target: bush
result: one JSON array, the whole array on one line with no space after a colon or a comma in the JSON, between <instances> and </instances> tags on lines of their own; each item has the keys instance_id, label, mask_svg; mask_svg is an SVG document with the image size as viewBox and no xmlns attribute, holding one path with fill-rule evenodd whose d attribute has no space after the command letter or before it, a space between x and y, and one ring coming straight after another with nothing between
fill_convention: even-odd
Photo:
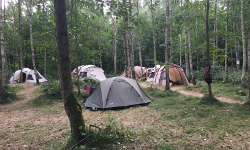
<instances>
[{"instance_id":1,"label":"bush","mask_svg":"<svg viewBox=\"0 0 250 150\"><path fill-rule=\"evenodd\" d=\"M23 87L19 85L4 84L3 87L5 91L6 97L6 99L1 99L1 95L0 98L0 103L2 104L6 103L10 103L18 99L18 97L16 93L18 91L22 89L23 89Z\"/></svg>"},{"instance_id":2,"label":"bush","mask_svg":"<svg viewBox=\"0 0 250 150\"><path fill-rule=\"evenodd\" d=\"M59 81L52 78L47 79L47 82L45 82L42 84L43 92L45 92L47 95L48 96L55 99L62 99L61 91L60 87L60 83Z\"/></svg>"},{"instance_id":3,"label":"bush","mask_svg":"<svg viewBox=\"0 0 250 150\"><path fill-rule=\"evenodd\" d=\"M72 85L75 87L77 87L77 81L78 83L77 78L77 77L73 78L72 79ZM79 78L79 82L80 88L82 86L84 82L82 77Z\"/></svg>"},{"instance_id":4,"label":"bush","mask_svg":"<svg viewBox=\"0 0 250 150\"><path fill-rule=\"evenodd\" d=\"M89 86L91 87L95 87L99 84L99 80L98 79L94 79L90 77L87 77L83 78L83 83L84 83Z\"/></svg>"}]
</instances>

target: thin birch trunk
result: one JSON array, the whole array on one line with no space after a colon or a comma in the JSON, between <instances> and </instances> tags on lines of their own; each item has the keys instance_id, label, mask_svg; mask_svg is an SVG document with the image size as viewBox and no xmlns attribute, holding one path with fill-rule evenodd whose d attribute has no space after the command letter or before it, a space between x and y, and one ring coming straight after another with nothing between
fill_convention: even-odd
<instances>
[{"instance_id":1,"label":"thin birch trunk","mask_svg":"<svg viewBox=\"0 0 250 150\"><path fill-rule=\"evenodd\" d=\"M249 12L249 17L248 32L248 49L247 47L248 51L248 58L250 58L250 10ZM250 85L250 61L248 61L248 85ZM249 98L248 102L248 106L249 108L248 109L250 110L250 86L248 87L249 91L249 93L248 100ZM248 1L249 9L250 9L250 0Z\"/></svg>"},{"instance_id":2,"label":"thin birch trunk","mask_svg":"<svg viewBox=\"0 0 250 150\"><path fill-rule=\"evenodd\" d=\"M197 71L199 71L199 57L197 48L196 48L197 62ZM196 20L196 37L195 39L196 43L196 47L197 45L197 17Z\"/></svg>"},{"instance_id":3,"label":"thin birch trunk","mask_svg":"<svg viewBox=\"0 0 250 150\"><path fill-rule=\"evenodd\" d=\"M14 2L11 0L12 7L13 17L13 22L14 20L13 24L14 36L16 36L16 25L15 27L16 23L15 11ZM19 60L18 51L16 43L14 44L15 46L16 54L17 66L17 70L19 70Z\"/></svg>"},{"instance_id":4,"label":"thin birch trunk","mask_svg":"<svg viewBox=\"0 0 250 150\"><path fill-rule=\"evenodd\" d=\"M32 59L33 68L35 73L36 81L36 82L39 86L39 81L37 72L35 62L35 55L33 42L33 38L32 25L32 11L33 13L32 6L32 0L29 0L29 22L30 36L31 47Z\"/></svg>"},{"instance_id":5,"label":"thin birch trunk","mask_svg":"<svg viewBox=\"0 0 250 150\"><path fill-rule=\"evenodd\" d=\"M187 79L189 80L189 70L188 55L188 34L187 27L185 27L185 58L186 72Z\"/></svg>"},{"instance_id":6,"label":"thin birch trunk","mask_svg":"<svg viewBox=\"0 0 250 150\"><path fill-rule=\"evenodd\" d=\"M45 79L47 75L46 68L46 63L47 59L46 50L46 42L44 42L44 51L45 49L44 54L44 75ZM43 25L45 25L45 2L47 1L43 0ZM46 35L44 35L44 39L46 39ZM44 31L46 32L46 28Z\"/></svg>"},{"instance_id":7,"label":"thin birch trunk","mask_svg":"<svg viewBox=\"0 0 250 150\"><path fill-rule=\"evenodd\" d=\"M165 63L166 67L165 66L166 73L165 71L166 75L166 83L165 90L169 90L170 89L169 84L169 67L168 63L169 65L168 58L168 26L166 26L165 29L165 61L166 65ZM166 23L167 23L169 15L169 0L166 0Z\"/></svg>"},{"instance_id":8,"label":"thin birch trunk","mask_svg":"<svg viewBox=\"0 0 250 150\"><path fill-rule=\"evenodd\" d=\"M180 33L180 66L182 66L182 33Z\"/></svg>"},{"instance_id":9,"label":"thin birch trunk","mask_svg":"<svg viewBox=\"0 0 250 150\"><path fill-rule=\"evenodd\" d=\"M23 51L22 48L23 50L22 35L22 25L21 10L21 0L18 0L18 4L19 14L19 35L21 39L20 44L20 66L21 70L20 77L20 83L24 82L23 81L23 75L22 71L23 67L23 57L22 59L23 55Z\"/></svg>"},{"instance_id":10,"label":"thin birch trunk","mask_svg":"<svg viewBox=\"0 0 250 150\"><path fill-rule=\"evenodd\" d=\"M234 20L233 25L234 33L234 37L235 47L234 45L235 49L235 53L236 61L236 67L238 71L239 69L239 64L240 66L239 62L240 63L238 51L237 44L238 43L236 39L236 23Z\"/></svg>"},{"instance_id":11,"label":"thin birch trunk","mask_svg":"<svg viewBox=\"0 0 250 150\"><path fill-rule=\"evenodd\" d=\"M196 83L193 69L192 56L191 41L190 31L190 27L188 24L188 40L189 54L190 69L192 77L192 79L193 86L196 85Z\"/></svg>"},{"instance_id":12,"label":"thin birch trunk","mask_svg":"<svg viewBox=\"0 0 250 150\"><path fill-rule=\"evenodd\" d=\"M243 63L242 70L241 85L244 86L245 86L245 82L246 70L246 60L247 62L246 57L246 51L245 38L245 34L244 19L244 5L243 0L241 0L241 22L242 38L243 54Z\"/></svg>"},{"instance_id":13,"label":"thin birch trunk","mask_svg":"<svg viewBox=\"0 0 250 150\"><path fill-rule=\"evenodd\" d=\"M204 33L204 43L206 43L206 21L204 19L204 27L203 25ZM206 9L207 9L205 5L205 10L204 15L205 17L207 12ZM205 55L203 51L203 62L205 59ZM204 47L204 49L205 49L205 48Z\"/></svg>"},{"instance_id":14,"label":"thin birch trunk","mask_svg":"<svg viewBox=\"0 0 250 150\"><path fill-rule=\"evenodd\" d=\"M226 83L228 80L228 65L227 67L228 63L228 59L227 56L228 58L227 52L228 54L228 11L229 7L228 9L229 5L229 1L227 0L227 6L226 10L227 8L226 13L226 26L225 33L226 31L225 37L226 35L225 46L225 72L226 78L225 76Z\"/></svg>"},{"instance_id":15,"label":"thin birch trunk","mask_svg":"<svg viewBox=\"0 0 250 150\"><path fill-rule=\"evenodd\" d=\"M117 62L116 57L117 53L116 55L116 47L117 49L116 42L116 38L117 28L118 22L118 18L116 18L115 30L114 35L114 76L117 76L117 67L116 62Z\"/></svg>"},{"instance_id":16,"label":"thin birch trunk","mask_svg":"<svg viewBox=\"0 0 250 150\"><path fill-rule=\"evenodd\" d=\"M206 47L207 51L206 49L207 55L207 65L211 66L210 65L210 60L209 47L210 49L209 40L209 28L208 24L209 12L209 7L210 3L209 0L207 0L207 5L205 6L206 8L206 22L205 20L206 26L206 34L207 48ZM213 99L211 98L213 98L211 87L211 84L208 84L209 98Z\"/></svg>"},{"instance_id":17,"label":"thin birch trunk","mask_svg":"<svg viewBox=\"0 0 250 150\"><path fill-rule=\"evenodd\" d=\"M137 0L137 14L138 28L138 40L139 54L139 58L141 69L142 74L143 76L142 62L141 50L140 39L140 30L139 15L139 0ZM145 78L146 80L146 77Z\"/></svg>"},{"instance_id":18,"label":"thin birch trunk","mask_svg":"<svg viewBox=\"0 0 250 150\"><path fill-rule=\"evenodd\" d=\"M172 36L172 21L170 24L170 49L169 53L170 57L170 61L172 61L172 54L173 46L172 41L173 43ZM172 16L172 10L171 9L170 13L171 11L170 16Z\"/></svg>"},{"instance_id":19,"label":"thin birch trunk","mask_svg":"<svg viewBox=\"0 0 250 150\"><path fill-rule=\"evenodd\" d=\"M98 43L99 47L99 53L100 61L99 59L100 63L100 67L102 68L102 58L101 60L102 52L100 46L100 37L98 40L99 45Z\"/></svg>"},{"instance_id":20,"label":"thin birch trunk","mask_svg":"<svg viewBox=\"0 0 250 150\"><path fill-rule=\"evenodd\" d=\"M0 34L1 42L1 51L2 67L2 77L1 75L2 79L3 84L4 83L6 79L7 72L6 67L6 55L4 45L4 40L3 27L4 29L2 14L2 0L0 0L0 32L1 36Z\"/></svg>"},{"instance_id":21,"label":"thin birch trunk","mask_svg":"<svg viewBox=\"0 0 250 150\"><path fill-rule=\"evenodd\" d=\"M129 10L129 14L130 22L129 20L130 32L130 45L131 49L129 50L131 50L130 54L131 60L131 77L132 79L136 79L135 77L134 62L134 47L133 43L134 39L133 30L132 13L132 7L131 0L129 0L129 5L130 3Z\"/></svg>"},{"instance_id":22,"label":"thin birch trunk","mask_svg":"<svg viewBox=\"0 0 250 150\"><path fill-rule=\"evenodd\" d=\"M126 72L127 66L127 62L126 47L126 38L125 23L125 16L123 16L123 45L124 55L125 67L124 65L125 69L125 73L126 77L128 77L127 70ZM124 3L125 5L125 0Z\"/></svg>"},{"instance_id":23,"label":"thin birch trunk","mask_svg":"<svg viewBox=\"0 0 250 150\"><path fill-rule=\"evenodd\" d=\"M130 62L130 55L129 42L129 31L126 31L126 42L127 54L127 58L128 62L127 60L128 66L129 67L131 67ZM129 75L131 74L130 72L128 77L132 77Z\"/></svg>"},{"instance_id":24,"label":"thin birch trunk","mask_svg":"<svg viewBox=\"0 0 250 150\"><path fill-rule=\"evenodd\" d=\"M218 0L215 1L214 16L214 46L216 49L218 45L217 44L217 2ZM213 52L213 65L215 65L215 60L216 52Z\"/></svg>"},{"instance_id":25,"label":"thin birch trunk","mask_svg":"<svg viewBox=\"0 0 250 150\"><path fill-rule=\"evenodd\" d=\"M155 69L156 67L156 50L155 37L155 32L154 19L153 8L151 8L151 10L152 21L153 31L153 38L154 52L154 59ZM153 6L152 1L152 0L151 1L151 7Z\"/></svg>"}]
</instances>

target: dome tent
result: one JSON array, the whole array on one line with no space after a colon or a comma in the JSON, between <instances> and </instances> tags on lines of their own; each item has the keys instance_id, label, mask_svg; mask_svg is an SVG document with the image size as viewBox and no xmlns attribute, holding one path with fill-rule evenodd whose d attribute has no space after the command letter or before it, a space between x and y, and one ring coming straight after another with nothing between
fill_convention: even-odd
<instances>
[{"instance_id":1,"label":"dome tent","mask_svg":"<svg viewBox=\"0 0 250 150\"><path fill-rule=\"evenodd\" d=\"M24 68L22 69L23 77L23 82L32 83L36 83L36 80L35 71L28 68ZM21 70L17 70L17 72L16 70L14 74L13 72L13 74L10 80L9 79L10 83L19 83L20 81ZM39 82L43 82L48 81L37 71Z\"/></svg>"},{"instance_id":2,"label":"dome tent","mask_svg":"<svg viewBox=\"0 0 250 150\"><path fill-rule=\"evenodd\" d=\"M122 77L113 77L100 82L95 91L87 98L85 103L85 107L96 108L106 109L108 108L125 107L135 105L146 104L150 103L152 101L143 91L137 83L136 80L128 78Z\"/></svg>"},{"instance_id":3,"label":"dome tent","mask_svg":"<svg viewBox=\"0 0 250 150\"><path fill-rule=\"evenodd\" d=\"M101 68L97 67L93 65L81 65L83 66L79 66L78 69L78 76L82 77L82 78L86 77L90 77L94 79L99 79L97 80L102 81L106 79L106 77L104 73L104 70ZM77 71L76 68L75 68L72 73L72 75L71 73L72 77L76 76L77 75Z\"/></svg>"},{"instance_id":4,"label":"dome tent","mask_svg":"<svg viewBox=\"0 0 250 150\"><path fill-rule=\"evenodd\" d=\"M170 66L169 64L169 80L175 83L178 83L184 85L184 84L189 85L189 83L187 79L186 75L183 70L180 66L175 64L171 64ZM153 84L155 85L159 85L166 86L166 74L164 66L162 66L156 73L153 80Z\"/></svg>"}]
</instances>

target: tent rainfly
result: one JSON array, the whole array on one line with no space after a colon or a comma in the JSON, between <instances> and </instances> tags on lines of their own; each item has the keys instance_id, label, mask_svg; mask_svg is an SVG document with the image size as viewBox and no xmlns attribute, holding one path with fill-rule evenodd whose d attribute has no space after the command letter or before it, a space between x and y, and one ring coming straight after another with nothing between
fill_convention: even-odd
<instances>
[{"instance_id":1,"label":"tent rainfly","mask_svg":"<svg viewBox=\"0 0 250 150\"><path fill-rule=\"evenodd\" d=\"M28 68L24 68L22 69L23 77L23 82L32 83L36 83L36 78L34 70L32 70ZM17 70L12 76L10 80L9 79L10 83L18 83L20 82L20 78L21 70ZM37 70L39 82L43 82L47 81Z\"/></svg>"},{"instance_id":2,"label":"tent rainfly","mask_svg":"<svg viewBox=\"0 0 250 150\"><path fill-rule=\"evenodd\" d=\"M102 81L106 79L106 77L104 73L104 70L101 68L97 67L93 65L81 65L83 66L79 66L78 69L78 76L83 78L86 77L90 77L94 79L99 79L97 80ZM77 76L77 69L75 68L72 73L71 76L73 77Z\"/></svg>"},{"instance_id":3,"label":"tent rainfly","mask_svg":"<svg viewBox=\"0 0 250 150\"><path fill-rule=\"evenodd\" d=\"M135 73L135 77L137 81L138 80L142 77L146 75L147 69L147 68L139 66L134 66ZM132 67L127 67L124 71L122 75L120 76L122 77L126 77L126 71L128 75L128 78L130 78L132 73L131 68Z\"/></svg>"},{"instance_id":4,"label":"tent rainfly","mask_svg":"<svg viewBox=\"0 0 250 150\"><path fill-rule=\"evenodd\" d=\"M184 84L188 85L189 83L187 79L186 75L183 70L180 66L175 64L171 64L169 67L169 79L171 82L184 85ZM155 85L160 85L165 86L166 84L166 75L164 66L163 66L157 71L156 72L154 76L153 83Z\"/></svg>"},{"instance_id":5,"label":"tent rainfly","mask_svg":"<svg viewBox=\"0 0 250 150\"><path fill-rule=\"evenodd\" d=\"M101 109L126 107L136 105L147 104L151 102L152 101L144 92L137 83L136 80L128 78L122 77L112 77L114 78L109 78L103 81L100 81L99 85L98 85L93 93L87 98L85 103L85 107Z\"/></svg>"}]
</instances>

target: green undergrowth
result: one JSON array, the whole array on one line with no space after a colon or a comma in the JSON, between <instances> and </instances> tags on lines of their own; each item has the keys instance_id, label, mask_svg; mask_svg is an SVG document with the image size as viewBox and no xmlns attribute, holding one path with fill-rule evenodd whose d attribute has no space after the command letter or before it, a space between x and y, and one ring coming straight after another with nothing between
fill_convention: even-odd
<instances>
[{"instance_id":1,"label":"green undergrowth","mask_svg":"<svg viewBox=\"0 0 250 150\"><path fill-rule=\"evenodd\" d=\"M132 139L134 135L135 134L128 129L130 128L126 128L122 125L124 124L119 124L115 121L115 117L114 117L110 115L109 116L106 120L110 123L108 125L104 126L104 125L100 128L96 126L92 127L86 127L86 131L88 131L85 137L89 136L87 135L91 135L90 137L85 140L76 147L73 149L80 150L82 149L87 150L93 149L100 150L113 150L126 148L126 145L127 141ZM73 137L69 137L66 143L60 145L60 148L58 148L58 143L55 148L63 150L66 150L74 146L77 142L76 142L71 138Z\"/></svg>"},{"instance_id":2,"label":"green undergrowth","mask_svg":"<svg viewBox=\"0 0 250 150\"><path fill-rule=\"evenodd\" d=\"M148 88L144 90L148 96L154 100L154 101L150 103L149 107L156 111L156 113L161 114L161 117L157 118L156 121L158 124L150 128L155 135L162 134L162 130L164 130L163 136L158 138L164 141L166 145L161 145L158 149L174 149L172 148L181 149L214 149L218 148L216 143L223 143L225 138L235 138L235 136L244 132L248 132L250 125L250 112L243 109L244 107L240 104L232 104L221 102L214 98L210 99L206 94L203 98L183 95L173 91L165 91L157 89ZM209 144L199 145L200 141L205 142L209 139ZM159 123L160 124L165 127L159 127Z\"/></svg>"},{"instance_id":3,"label":"green undergrowth","mask_svg":"<svg viewBox=\"0 0 250 150\"><path fill-rule=\"evenodd\" d=\"M211 84L212 90L213 97L214 96L219 97L226 96L224 97L229 97L233 99L245 101L247 101L248 97L248 89L243 88L240 84L225 83L219 82L215 82ZM184 90L197 92L200 93L208 93L208 86L206 82L202 81L198 81L196 86L187 86L183 88Z\"/></svg>"},{"instance_id":4,"label":"green undergrowth","mask_svg":"<svg viewBox=\"0 0 250 150\"><path fill-rule=\"evenodd\" d=\"M19 85L5 84L3 85L5 92L6 99L5 97L5 99L1 99L1 94L0 97L0 104L5 104L10 103L14 101L18 100L19 97L18 96L16 93L19 91L24 89L25 88Z\"/></svg>"}]
</instances>

